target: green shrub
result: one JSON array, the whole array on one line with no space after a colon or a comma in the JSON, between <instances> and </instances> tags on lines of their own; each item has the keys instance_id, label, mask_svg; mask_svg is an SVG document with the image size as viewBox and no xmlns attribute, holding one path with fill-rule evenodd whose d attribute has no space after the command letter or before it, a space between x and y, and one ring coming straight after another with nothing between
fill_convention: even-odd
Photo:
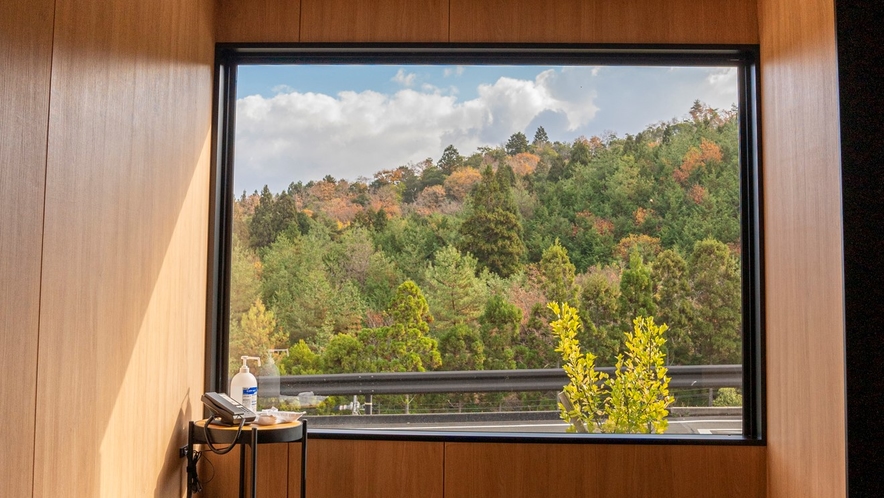
<instances>
[{"instance_id":1,"label":"green shrub","mask_svg":"<svg viewBox=\"0 0 884 498\"><path fill-rule=\"evenodd\" d=\"M562 356L564 369L570 381L563 389L559 405L561 418L570 423L569 432L638 433L663 433L667 427L668 406L675 400L669 393L664 349L666 325L656 325L652 317L638 317L633 322L633 332L626 332L625 351L617 355L616 370L619 374L611 376L595 370L595 354L581 351L577 335L581 325L577 311L566 303L549 303L549 307L558 318L549 325L560 341L556 349Z\"/></svg>"},{"instance_id":2,"label":"green shrub","mask_svg":"<svg viewBox=\"0 0 884 498\"><path fill-rule=\"evenodd\" d=\"M718 407L740 407L743 403L742 395L736 388L720 388L717 392L717 394L713 402L713 406Z\"/></svg>"}]
</instances>

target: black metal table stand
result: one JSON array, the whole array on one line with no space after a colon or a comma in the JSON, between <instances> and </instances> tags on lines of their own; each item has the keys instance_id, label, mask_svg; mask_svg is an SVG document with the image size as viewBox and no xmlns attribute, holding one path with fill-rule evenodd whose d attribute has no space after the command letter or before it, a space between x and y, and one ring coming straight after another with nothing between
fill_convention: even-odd
<instances>
[{"instance_id":1,"label":"black metal table stand","mask_svg":"<svg viewBox=\"0 0 884 498\"><path fill-rule=\"evenodd\" d=\"M206 420L197 422L190 421L188 429L188 443L186 451L188 480L187 493L188 498L192 498L191 480L195 478L196 469L194 459L194 444L208 444L207 432L211 431L212 443L234 445L240 445L240 460L239 493L240 498L246 498L246 484L245 474L246 462L245 445L251 446L251 498L257 498L257 448L260 443L276 443L301 442L301 497L306 498L307 420L297 422L265 426L251 425L249 429L238 431L236 427L217 426L213 425L208 427L204 425Z\"/></svg>"}]
</instances>

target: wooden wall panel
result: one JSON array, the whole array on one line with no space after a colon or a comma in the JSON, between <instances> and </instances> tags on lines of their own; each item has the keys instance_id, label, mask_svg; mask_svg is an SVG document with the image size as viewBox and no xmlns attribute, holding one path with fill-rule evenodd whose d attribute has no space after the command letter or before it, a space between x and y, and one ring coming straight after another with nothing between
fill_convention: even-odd
<instances>
[{"instance_id":1,"label":"wooden wall panel","mask_svg":"<svg viewBox=\"0 0 884 498\"><path fill-rule=\"evenodd\" d=\"M767 341L767 383L769 487L771 497L840 497L846 494L845 467L844 336L838 100L833 0L759 0L760 14L764 172Z\"/></svg>"},{"instance_id":2,"label":"wooden wall panel","mask_svg":"<svg viewBox=\"0 0 884 498\"><path fill-rule=\"evenodd\" d=\"M288 496L297 497L299 488L294 486L295 494L289 494L290 481L294 481L296 486L299 482L300 443L292 444L279 443L258 445L258 480L257 495L263 497L284 498ZM226 455L215 455L203 447L204 452L200 462L199 477L204 486L202 493L195 496L208 498L239 497L240 448L236 448ZM250 489L250 450L246 447L246 489ZM297 462L290 464L289 460L290 446L298 451L292 451L296 456ZM290 468L296 472L289 476Z\"/></svg>"},{"instance_id":3,"label":"wooden wall panel","mask_svg":"<svg viewBox=\"0 0 884 498\"><path fill-rule=\"evenodd\" d=\"M300 20L300 0L220 0L218 4L217 19L217 42L258 42L266 40L272 40L278 42L298 42L300 34L299 24Z\"/></svg>"},{"instance_id":4,"label":"wooden wall panel","mask_svg":"<svg viewBox=\"0 0 884 498\"><path fill-rule=\"evenodd\" d=\"M31 491L33 478L35 397L36 386L43 214L52 40L54 0L13 0L0 3L0 135L0 342L3 346L3 366L7 373L0 382L0 418L14 422L14 430L4 431L0 438L4 453L0 474L4 496L28 496Z\"/></svg>"},{"instance_id":5,"label":"wooden wall panel","mask_svg":"<svg viewBox=\"0 0 884 498\"><path fill-rule=\"evenodd\" d=\"M314 440L308 443L308 483L307 493L310 498L335 498L344 496L352 498L443 498L443 443L422 442L330 440ZM290 457L291 465L299 465L299 459ZM294 498L299 495L290 487L289 497ZM291 444L291 451L300 451L298 444ZM290 471L290 475L297 476L297 471Z\"/></svg>"},{"instance_id":6,"label":"wooden wall panel","mask_svg":"<svg viewBox=\"0 0 884 498\"><path fill-rule=\"evenodd\" d=\"M632 0L615 2L603 0L451 0L450 42L548 42L573 43L758 43L756 0Z\"/></svg>"},{"instance_id":7,"label":"wooden wall panel","mask_svg":"<svg viewBox=\"0 0 884 498\"><path fill-rule=\"evenodd\" d=\"M449 25L447 0L302 0L301 42L447 42Z\"/></svg>"},{"instance_id":8,"label":"wooden wall panel","mask_svg":"<svg viewBox=\"0 0 884 498\"><path fill-rule=\"evenodd\" d=\"M275 0L261 0L256 3L243 0L222 0L219 4L218 41L289 42L488 42L515 43L540 42L583 43L694 43L709 44L758 43L757 0L630 0L623 2L609 2L602 0L429 0Z\"/></svg>"},{"instance_id":9,"label":"wooden wall panel","mask_svg":"<svg viewBox=\"0 0 884 498\"><path fill-rule=\"evenodd\" d=\"M445 498L493 497L530 498L597 497L601 498L704 497L760 498L765 496L765 447L680 446L509 444L446 443L445 476Z\"/></svg>"},{"instance_id":10,"label":"wooden wall panel","mask_svg":"<svg viewBox=\"0 0 884 498\"><path fill-rule=\"evenodd\" d=\"M183 493L184 471L177 449L185 443L187 421L201 414L205 314L207 220L212 82L214 1L210 0L153 0L135 3L123 0L58 0L55 20L47 167L40 339L37 387L34 496L175 496Z\"/></svg>"},{"instance_id":11,"label":"wooden wall panel","mask_svg":"<svg viewBox=\"0 0 884 498\"><path fill-rule=\"evenodd\" d=\"M313 439L308 444L308 471L307 494L310 498L336 497L365 498L414 498L441 498L443 494L443 443L380 441L356 441ZM258 495L263 496L300 498L301 443L260 445L258 455ZM205 452L205 457L213 463L201 465L200 479L209 480L200 496L207 498L235 498L238 494L239 452L235 450L223 457Z\"/></svg>"}]
</instances>

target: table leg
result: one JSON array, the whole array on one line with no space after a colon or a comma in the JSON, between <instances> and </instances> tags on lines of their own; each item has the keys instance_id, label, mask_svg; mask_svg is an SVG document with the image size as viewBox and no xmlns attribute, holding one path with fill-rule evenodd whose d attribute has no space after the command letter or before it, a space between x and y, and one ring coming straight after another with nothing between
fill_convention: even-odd
<instances>
[{"instance_id":1,"label":"table leg","mask_svg":"<svg viewBox=\"0 0 884 498\"><path fill-rule=\"evenodd\" d=\"M240 444L240 464L239 487L239 498L245 498L245 444Z\"/></svg>"},{"instance_id":2,"label":"table leg","mask_svg":"<svg viewBox=\"0 0 884 498\"><path fill-rule=\"evenodd\" d=\"M252 481L251 483L252 489L251 498L256 498L257 494L257 455L258 433L258 427L253 425L251 429L252 433L251 443L252 467Z\"/></svg>"},{"instance_id":3,"label":"table leg","mask_svg":"<svg viewBox=\"0 0 884 498\"><path fill-rule=\"evenodd\" d=\"M301 478L301 487L300 498L306 498L306 484L307 476L306 474L307 468L306 464L307 460L307 440L308 436L307 429L307 421L302 419L302 433Z\"/></svg>"},{"instance_id":4,"label":"table leg","mask_svg":"<svg viewBox=\"0 0 884 498\"><path fill-rule=\"evenodd\" d=\"M193 460L193 440L194 422L190 421L188 425L188 439L186 451L186 457L187 465L186 469L187 479L187 490L186 494L187 498L192 498L192 492L191 485L195 476L191 475L196 469L192 462Z\"/></svg>"}]
</instances>

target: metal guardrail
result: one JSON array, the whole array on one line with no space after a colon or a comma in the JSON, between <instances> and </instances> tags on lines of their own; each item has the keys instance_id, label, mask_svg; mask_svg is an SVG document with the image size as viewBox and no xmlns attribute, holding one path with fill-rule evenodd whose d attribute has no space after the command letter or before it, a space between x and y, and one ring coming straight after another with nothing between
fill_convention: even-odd
<instances>
[{"instance_id":1,"label":"metal guardrail","mask_svg":"<svg viewBox=\"0 0 884 498\"><path fill-rule=\"evenodd\" d=\"M318 395L370 395L393 394L460 393L560 391L568 382L565 372L560 368L546 369L464 371L443 371L387 373L327 374L294 376L258 377L259 385L273 385L273 392L278 382L280 395L294 396L299 393L311 391ZM742 387L742 365L692 365L668 367L669 388L701 388ZM604 367L597 370L613 375L614 367Z\"/></svg>"}]
</instances>

